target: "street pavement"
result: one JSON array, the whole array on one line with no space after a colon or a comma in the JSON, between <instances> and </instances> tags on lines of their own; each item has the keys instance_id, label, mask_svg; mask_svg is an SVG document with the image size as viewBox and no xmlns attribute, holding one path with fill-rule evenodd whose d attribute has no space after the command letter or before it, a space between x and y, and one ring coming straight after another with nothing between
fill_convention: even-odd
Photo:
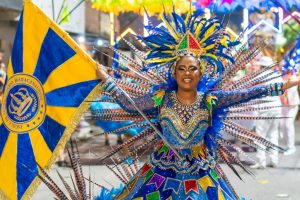
<instances>
[{"instance_id":1,"label":"street pavement","mask_svg":"<svg viewBox=\"0 0 300 200\"><path fill-rule=\"evenodd\" d=\"M243 181L237 178L235 174L226 166L221 164L231 183L241 197L244 197L248 200L252 199L255 200L300 200L300 123L296 122L296 143L297 151L294 155L286 156L280 154L278 168L272 168L260 169L252 170L255 176L250 176L237 167L243 179ZM90 140L79 142L79 149L82 161L84 163L83 170L86 177L90 175L95 182L108 188L119 186L120 183L116 177L104 166L99 163L98 158L108 152L111 148L104 145L104 136L97 136ZM71 169L66 167L59 167L55 165L49 172L50 176L63 188L61 181L60 181L56 171L57 169L65 178L71 185L71 179L69 178ZM44 184L41 184L33 197L33 200L38 200L53 199L53 195ZM117 138L114 134L110 138L111 145L115 145ZM100 188L94 185L93 190L94 195L98 195ZM94 133L98 133L100 129L94 129ZM146 157L141 160L143 162L147 159ZM255 153L250 153L253 158Z\"/></svg>"}]
</instances>

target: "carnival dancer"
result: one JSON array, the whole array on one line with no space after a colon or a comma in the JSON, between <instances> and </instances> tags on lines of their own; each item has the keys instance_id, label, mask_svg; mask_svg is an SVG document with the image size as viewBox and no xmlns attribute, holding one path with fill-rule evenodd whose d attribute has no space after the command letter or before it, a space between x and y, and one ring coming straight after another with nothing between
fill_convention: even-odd
<instances>
[{"instance_id":1,"label":"carnival dancer","mask_svg":"<svg viewBox=\"0 0 300 200\"><path fill-rule=\"evenodd\" d=\"M237 124L233 120L245 119L250 120L272 119L277 117L260 117L240 115L245 111L254 111L258 109L251 106L265 102L257 99L266 96L282 95L285 89L299 84L299 77L294 78L284 83L261 84L270 81L269 76L257 76L269 70L269 74L273 72L271 67L264 68L237 81L231 81L232 77L259 53L266 43L258 44L245 51L245 45L233 54L234 47L239 42L231 40L224 27L215 19L201 18L201 11L194 12L190 11L184 19L173 11L170 16L163 12L162 19L165 26L157 27L153 26L151 22L146 27L149 33L147 37L137 36L147 47L147 54L143 54L131 44L129 45L144 63L141 64L114 49L126 62L131 64L131 70L135 71L139 76L138 84L131 84L116 80L107 75L105 67L99 66L97 73L102 82L102 89L119 104L122 109L110 110L103 110L98 117L108 120L128 120L135 121L137 127L146 127L143 131L124 144L118 146L105 156L101 160L112 159L117 161L115 167L109 167L125 185L124 191L117 195L117 199L174 199L212 199L239 199L220 166L217 160L221 159L240 177L232 163L236 164L250 174L252 173L227 149L227 145L242 153L241 149L226 141L222 136L227 133L254 147L264 149L280 149L279 147ZM140 170L136 166L137 154L145 147L149 148L154 147L149 159ZM136 141L147 138L147 142L139 147L135 145ZM126 155L122 154L124 147L130 153ZM133 158L131 163L124 163L129 157ZM259 110L267 110L271 107L260 107ZM129 128L136 127L132 124Z\"/></svg>"}]
</instances>

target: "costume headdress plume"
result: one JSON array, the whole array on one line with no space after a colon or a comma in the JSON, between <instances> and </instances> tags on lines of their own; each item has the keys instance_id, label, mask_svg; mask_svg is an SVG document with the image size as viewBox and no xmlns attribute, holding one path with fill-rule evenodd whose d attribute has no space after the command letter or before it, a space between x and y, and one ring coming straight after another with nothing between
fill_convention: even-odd
<instances>
[{"instance_id":1,"label":"costume headdress plume","mask_svg":"<svg viewBox=\"0 0 300 200\"><path fill-rule=\"evenodd\" d=\"M173 9L172 13L168 15L165 11L162 15L163 26L155 27L151 24L146 27L150 35L145 37L139 36L138 37L141 41L145 43L148 48L147 51L145 70L149 69L154 67L158 69L162 67L171 67L181 56L188 55L192 55L200 60L204 69L207 64L213 66L214 70L218 71L223 69L222 61L226 60L233 61L233 59L227 54L226 50L237 43L230 41L230 36L224 32L220 23L215 18L207 19L203 16L203 11L189 11L184 20L180 15L176 14L175 10Z\"/></svg>"}]
</instances>

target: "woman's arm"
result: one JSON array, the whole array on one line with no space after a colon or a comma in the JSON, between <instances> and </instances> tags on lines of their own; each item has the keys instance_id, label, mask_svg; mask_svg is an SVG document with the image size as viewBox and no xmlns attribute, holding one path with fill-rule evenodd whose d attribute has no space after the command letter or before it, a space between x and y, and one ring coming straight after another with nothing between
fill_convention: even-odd
<instances>
[{"instance_id":1,"label":"woman's arm","mask_svg":"<svg viewBox=\"0 0 300 200\"><path fill-rule=\"evenodd\" d=\"M107 76L106 81L101 83L102 85L103 90L110 93L110 96L115 99L118 104L126 111L132 113L138 113L138 111L128 99L125 94L121 91L117 85L113 80L111 77ZM141 97L135 98L133 100L138 108L144 112L148 114L157 114L158 112L158 107L155 106L155 102L153 98L154 94L150 93Z\"/></svg>"},{"instance_id":2,"label":"woman's arm","mask_svg":"<svg viewBox=\"0 0 300 200\"><path fill-rule=\"evenodd\" d=\"M283 94L286 89L299 85L300 85L300 77L299 75L297 76L292 76L287 82L283 83L272 83L268 85L263 85L257 86L242 90L228 91L217 91L211 92L212 95L217 97L218 99L217 103L217 107L222 107L226 106L227 107L231 106L235 104L245 102L254 99L266 96L278 96Z\"/></svg>"},{"instance_id":3,"label":"woman's arm","mask_svg":"<svg viewBox=\"0 0 300 200\"><path fill-rule=\"evenodd\" d=\"M236 104L245 102L254 99L267 96L278 96L283 94L286 87L283 83L272 83L268 85L264 85L256 86L246 89L241 90L225 91L215 91L211 92L211 95L217 97L217 101L216 106L219 107L227 107L232 106Z\"/></svg>"},{"instance_id":4,"label":"woman's arm","mask_svg":"<svg viewBox=\"0 0 300 200\"><path fill-rule=\"evenodd\" d=\"M101 82L103 90L110 93L111 97L115 99L120 106L126 111L132 113L139 113L136 109L128 99L124 93L120 90L118 86L113 80L107 73L105 67L98 65L97 74L97 76L103 81ZM139 109L148 114L158 114L158 107L156 107L155 101L153 98L154 94L151 93L147 94L147 95L133 99L135 103L135 104Z\"/></svg>"}]
</instances>

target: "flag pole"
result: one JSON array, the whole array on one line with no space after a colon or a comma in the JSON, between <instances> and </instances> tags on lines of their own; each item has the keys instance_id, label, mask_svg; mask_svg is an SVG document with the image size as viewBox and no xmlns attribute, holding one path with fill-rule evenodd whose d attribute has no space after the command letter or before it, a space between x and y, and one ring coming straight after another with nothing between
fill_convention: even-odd
<instances>
[{"instance_id":1,"label":"flag pole","mask_svg":"<svg viewBox=\"0 0 300 200\"><path fill-rule=\"evenodd\" d=\"M85 0L81 0L68 14L69 15L64 16L63 19L61 19L58 23L59 25L68 17L82 4Z\"/></svg>"},{"instance_id":2,"label":"flag pole","mask_svg":"<svg viewBox=\"0 0 300 200\"><path fill-rule=\"evenodd\" d=\"M52 18L54 21L55 17L55 11L54 4L54 0L52 0Z\"/></svg>"},{"instance_id":3,"label":"flag pole","mask_svg":"<svg viewBox=\"0 0 300 200\"><path fill-rule=\"evenodd\" d=\"M55 21L57 23L59 19L60 16L65 4L65 0L63 0L63 1L60 8L59 12Z\"/></svg>"}]
</instances>

